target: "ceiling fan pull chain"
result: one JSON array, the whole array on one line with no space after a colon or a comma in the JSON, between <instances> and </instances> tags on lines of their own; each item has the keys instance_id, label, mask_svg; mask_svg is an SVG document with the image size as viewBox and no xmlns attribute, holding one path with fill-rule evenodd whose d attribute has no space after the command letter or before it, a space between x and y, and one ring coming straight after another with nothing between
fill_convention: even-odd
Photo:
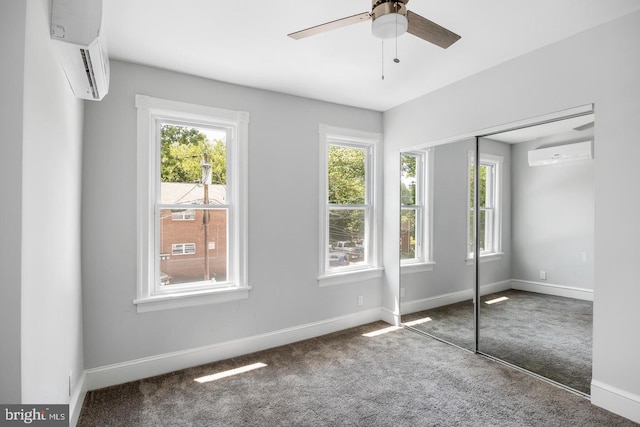
<instances>
[{"instance_id":1,"label":"ceiling fan pull chain","mask_svg":"<svg viewBox=\"0 0 640 427\"><path fill-rule=\"evenodd\" d=\"M381 42L381 69L382 74L381 77L383 81L384 79L384 39L382 39Z\"/></svg>"},{"instance_id":2,"label":"ceiling fan pull chain","mask_svg":"<svg viewBox=\"0 0 640 427\"><path fill-rule=\"evenodd\" d=\"M398 58L398 24L397 19L398 21L398 15L397 11L396 11L395 22L396 20L395 30L396 34L395 35L395 56L393 60L396 64L400 62L400 60ZM397 2L396 4L396 8L397 10Z\"/></svg>"}]
</instances>

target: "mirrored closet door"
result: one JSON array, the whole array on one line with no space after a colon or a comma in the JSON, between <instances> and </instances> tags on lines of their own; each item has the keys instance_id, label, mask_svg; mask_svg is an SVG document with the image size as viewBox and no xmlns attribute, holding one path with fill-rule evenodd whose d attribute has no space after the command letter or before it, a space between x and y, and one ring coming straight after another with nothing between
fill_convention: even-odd
<instances>
[{"instance_id":1,"label":"mirrored closet door","mask_svg":"<svg viewBox=\"0 0 640 427\"><path fill-rule=\"evenodd\" d=\"M465 249L469 246L469 235L466 225L469 220L469 202L471 194L469 190L469 153L475 150L475 137L448 143L401 152L401 214L400 235L402 322L407 327L471 351L475 351L474 314L473 300L475 279L475 269Z\"/></svg>"},{"instance_id":2,"label":"mirrored closet door","mask_svg":"<svg viewBox=\"0 0 640 427\"><path fill-rule=\"evenodd\" d=\"M479 138L480 180L480 217L478 238L480 257L478 277L482 296L480 300L479 351L586 394L590 393L591 374L594 226L594 163L592 159L594 123L593 114L581 116Z\"/></svg>"},{"instance_id":3,"label":"mirrored closet door","mask_svg":"<svg viewBox=\"0 0 640 427\"><path fill-rule=\"evenodd\" d=\"M503 126L499 132L401 152L400 294L402 322L405 326L423 334L509 364L586 395L590 394L592 340L594 185L594 119L592 108L588 106L519 126Z\"/></svg>"}]
</instances>

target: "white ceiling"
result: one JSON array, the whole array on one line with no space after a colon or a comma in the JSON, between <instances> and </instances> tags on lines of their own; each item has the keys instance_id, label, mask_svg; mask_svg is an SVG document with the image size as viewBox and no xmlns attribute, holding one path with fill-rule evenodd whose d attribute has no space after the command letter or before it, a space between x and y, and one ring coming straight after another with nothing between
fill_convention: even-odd
<instances>
[{"instance_id":1,"label":"white ceiling","mask_svg":"<svg viewBox=\"0 0 640 427\"><path fill-rule=\"evenodd\" d=\"M395 40L386 41L384 49L384 80L381 79L382 62L380 41L371 35L369 21L300 40L290 39L286 34L325 22L368 11L371 5L370 0L283 0L277 1L249 0L104 0L104 23L110 57L242 85L381 111L385 110L526 53L640 9L639 0L545 0L525 1L503 0L410 0L408 9L461 35L461 39L445 51L408 33L398 38L398 64L394 64Z\"/></svg>"}]
</instances>

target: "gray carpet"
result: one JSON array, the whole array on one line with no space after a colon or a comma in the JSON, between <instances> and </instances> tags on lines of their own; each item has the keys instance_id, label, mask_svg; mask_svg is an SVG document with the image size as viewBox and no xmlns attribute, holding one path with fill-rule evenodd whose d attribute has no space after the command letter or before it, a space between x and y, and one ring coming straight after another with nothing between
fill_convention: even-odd
<instances>
[{"instance_id":1,"label":"gray carpet","mask_svg":"<svg viewBox=\"0 0 640 427\"><path fill-rule=\"evenodd\" d=\"M516 290L510 290L481 297L479 348L482 352L503 360L589 395L592 372L592 302ZM474 344L473 327L473 306L471 301L458 303L404 316L403 321L426 317L430 317L432 321L415 326L415 328L472 350ZM503 296L508 297L507 301L489 305L485 302Z\"/></svg>"},{"instance_id":2,"label":"gray carpet","mask_svg":"<svg viewBox=\"0 0 640 427\"><path fill-rule=\"evenodd\" d=\"M361 335L390 326L383 321L269 350L123 385L90 392L86 397L78 426L606 426L632 426L636 424L594 406L585 399L485 358L403 329L370 338ZM196 383L193 379L258 362L265 363L266 367L207 383Z\"/></svg>"}]
</instances>

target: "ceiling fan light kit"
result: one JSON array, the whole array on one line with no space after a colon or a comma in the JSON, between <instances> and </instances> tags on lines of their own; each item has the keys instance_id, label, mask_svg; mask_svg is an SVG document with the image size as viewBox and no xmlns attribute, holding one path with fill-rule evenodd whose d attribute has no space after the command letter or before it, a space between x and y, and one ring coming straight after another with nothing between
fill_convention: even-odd
<instances>
[{"instance_id":1,"label":"ceiling fan light kit","mask_svg":"<svg viewBox=\"0 0 640 427\"><path fill-rule=\"evenodd\" d=\"M407 17L393 12L392 14L384 15L376 19L372 23L372 34L377 37L383 39L388 39L400 36L406 32L408 27L408 22Z\"/></svg>"},{"instance_id":2,"label":"ceiling fan light kit","mask_svg":"<svg viewBox=\"0 0 640 427\"><path fill-rule=\"evenodd\" d=\"M388 39L397 37L402 35L407 31L408 27L407 10L403 2L397 1L372 0L372 34L377 37L383 39Z\"/></svg>"}]
</instances>

